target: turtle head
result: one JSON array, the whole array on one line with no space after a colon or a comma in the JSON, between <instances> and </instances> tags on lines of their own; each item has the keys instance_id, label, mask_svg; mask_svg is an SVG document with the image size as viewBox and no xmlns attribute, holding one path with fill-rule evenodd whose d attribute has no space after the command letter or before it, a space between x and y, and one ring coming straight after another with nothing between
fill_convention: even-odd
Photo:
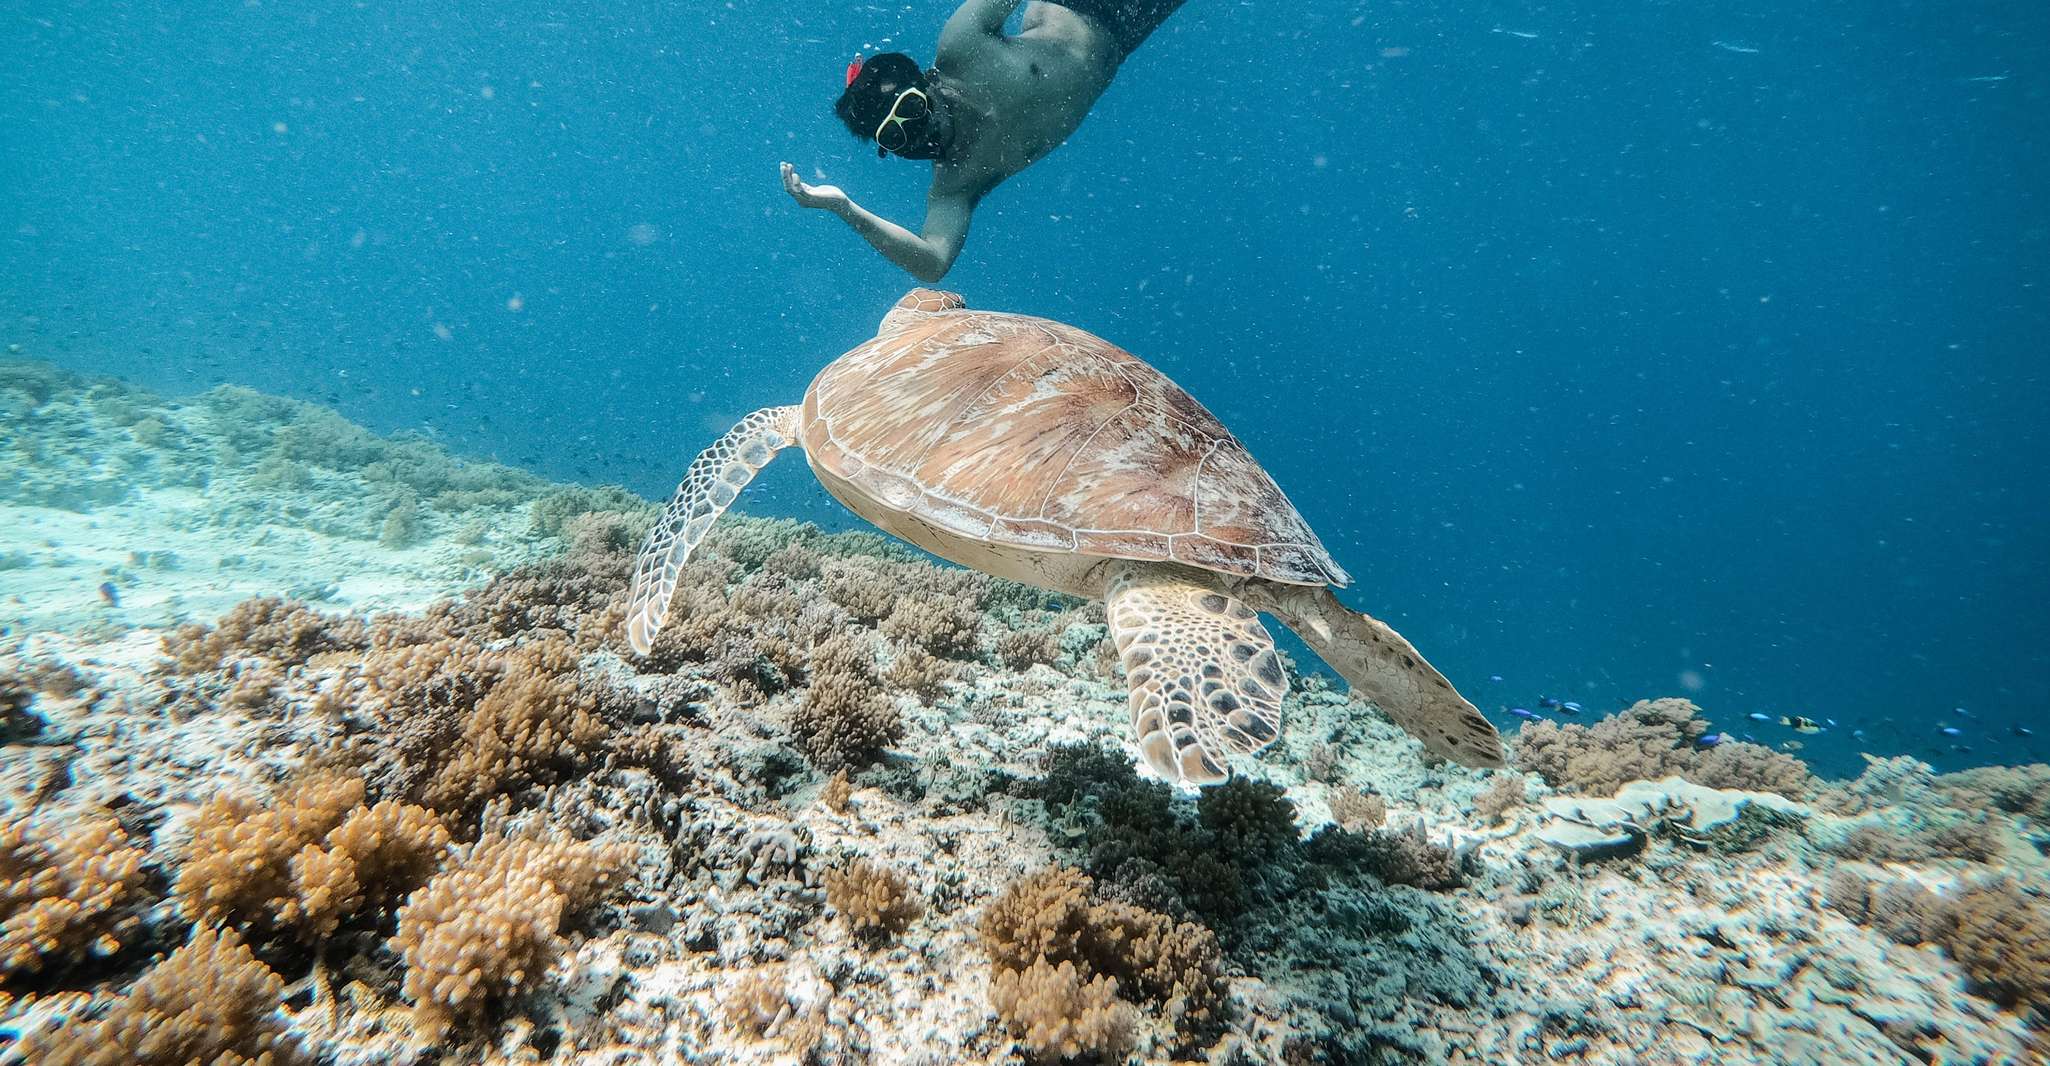
<instances>
[{"instance_id":1,"label":"turtle head","mask_svg":"<svg viewBox=\"0 0 2050 1066\"><path fill-rule=\"evenodd\" d=\"M957 293L920 287L906 293L883 318L878 335L893 333L925 319L928 315L964 309L966 303Z\"/></svg>"}]
</instances>

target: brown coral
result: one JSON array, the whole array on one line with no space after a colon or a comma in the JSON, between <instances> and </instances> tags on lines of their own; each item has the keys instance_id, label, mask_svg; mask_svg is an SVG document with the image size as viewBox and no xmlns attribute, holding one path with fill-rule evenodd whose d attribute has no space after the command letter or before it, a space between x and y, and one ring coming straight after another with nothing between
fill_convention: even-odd
<instances>
[{"instance_id":1,"label":"brown coral","mask_svg":"<svg viewBox=\"0 0 2050 1066\"><path fill-rule=\"evenodd\" d=\"M885 636L901 645L920 647L941 658L971 658L978 652L982 620L980 609L974 601L962 596L923 593L900 597L879 628Z\"/></svg>"},{"instance_id":2,"label":"brown coral","mask_svg":"<svg viewBox=\"0 0 2050 1066\"><path fill-rule=\"evenodd\" d=\"M593 698L579 690L575 680L577 652L560 634L551 633L504 656L502 677L475 705L465 719L452 756L443 761L422 788L423 803L462 819L474 813L491 797L558 781L585 764L607 733L594 713Z\"/></svg>"},{"instance_id":3,"label":"brown coral","mask_svg":"<svg viewBox=\"0 0 2050 1066\"><path fill-rule=\"evenodd\" d=\"M1697 706L1683 697L1640 701L1624 711L1588 726L1542 721L1525 724L1516 738L1516 762L1520 768L1536 772L1551 786L1589 795L1609 796L1629 782L1675 775L1708 787L1774 792L1798 799L1809 793L1811 778L1804 763L1790 756L1759 745L1726 740L1704 751L1695 742L1708 730Z\"/></svg>"},{"instance_id":4,"label":"brown coral","mask_svg":"<svg viewBox=\"0 0 2050 1066\"><path fill-rule=\"evenodd\" d=\"M1978 988L2000 1004L2018 1008L2041 1021L2050 1018L2050 905L2040 896L2026 892L2004 879L1969 886L1948 904L1948 924L1936 939Z\"/></svg>"},{"instance_id":5,"label":"brown coral","mask_svg":"<svg viewBox=\"0 0 2050 1066\"><path fill-rule=\"evenodd\" d=\"M1356 831L1377 828L1385 821L1387 810L1385 800L1377 794L1367 793L1352 789L1341 789L1332 796L1329 804L1333 820L1345 829Z\"/></svg>"},{"instance_id":6,"label":"brown coral","mask_svg":"<svg viewBox=\"0 0 2050 1066\"><path fill-rule=\"evenodd\" d=\"M49 965L78 960L89 953L110 954L138 927L136 911L143 902L143 851L130 845L118 822L109 815L93 814L67 822L60 833L22 818L0 819L0 977L39 972Z\"/></svg>"},{"instance_id":7,"label":"brown coral","mask_svg":"<svg viewBox=\"0 0 2050 1066\"><path fill-rule=\"evenodd\" d=\"M359 650L368 645L368 632L360 618L326 616L299 602L275 597L258 597L238 603L212 627L195 624L181 625L163 640L173 671L189 675L219 668L240 657L262 657L284 665L300 665L322 652Z\"/></svg>"},{"instance_id":8,"label":"brown coral","mask_svg":"<svg viewBox=\"0 0 2050 1066\"><path fill-rule=\"evenodd\" d=\"M390 944L407 963L403 992L414 1002L414 1025L422 1040L437 1041L454 1025L478 1023L489 1008L545 972L562 947L562 921L622 878L634 854L629 846L490 837L474 845L462 862L437 874L400 909L398 929Z\"/></svg>"},{"instance_id":9,"label":"brown coral","mask_svg":"<svg viewBox=\"0 0 2050 1066\"><path fill-rule=\"evenodd\" d=\"M924 905L900 872L857 858L843 868L826 872L824 879L827 904L837 911L857 936L878 941L893 938L924 912Z\"/></svg>"},{"instance_id":10,"label":"brown coral","mask_svg":"<svg viewBox=\"0 0 2050 1066\"><path fill-rule=\"evenodd\" d=\"M1041 958L1022 970L998 970L991 976L991 1005L1036 1061L1057 1061L1085 1055L1120 1056L1130 1045L1136 1012L1131 1004L1118 998L1118 982L1104 974L1085 979L1083 971L1070 961L1051 964Z\"/></svg>"},{"instance_id":11,"label":"brown coral","mask_svg":"<svg viewBox=\"0 0 2050 1066\"><path fill-rule=\"evenodd\" d=\"M992 963L993 1001L1008 1023L1039 1055L1075 1053L1057 1050L1063 1041L1047 1035L1066 1032L1047 1010L1087 1003L1098 1017L1092 1022L1079 1015L1068 1020L1090 1031L1109 1033L1102 1025L1111 1018L1111 1001L1120 992L1156 1007L1184 1038L1199 1034L1220 1019L1223 1001L1222 954L1214 932L1129 903L1094 900L1092 880L1078 871L1057 866L1018 879L986 908L977 926Z\"/></svg>"},{"instance_id":12,"label":"brown coral","mask_svg":"<svg viewBox=\"0 0 2050 1066\"><path fill-rule=\"evenodd\" d=\"M894 704L883 694L875 676L872 653L867 642L848 634L823 643L810 653L810 687L792 715L792 728L800 747L816 765L828 769L865 765L902 735L902 720Z\"/></svg>"},{"instance_id":13,"label":"brown coral","mask_svg":"<svg viewBox=\"0 0 2050 1066\"><path fill-rule=\"evenodd\" d=\"M359 779L326 770L303 777L267 804L230 796L216 797L201 808L186 860L178 875L177 892L182 911L191 919L260 928L287 926L309 941L326 938L356 914L382 911L425 882L437 867L450 842L449 833L430 810L389 801L363 807L364 783Z\"/></svg>"},{"instance_id":14,"label":"brown coral","mask_svg":"<svg viewBox=\"0 0 2050 1066\"><path fill-rule=\"evenodd\" d=\"M274 1015L283 987L282 980L252 954L235 933L202 924L187 943L151 969L102 1018L45 1029L26 1038L21 1049L27 1061L56 1066L280 1066L299 1061L301 1056Z\"/></svg>"},{"instance_id":15,"label":"brown coral","mask_svg":"<svg viewBox=\"0 0 2050 1066\"><path fill-rule=\"evenodd\" d=\"M1522 807L1526 801L1526 785L1522 775L1512 772L1498 773L1487 788L1477 795L1474 801L1474 810L1492 825L1501 824L1509 811Z\"/></svg>"}]
</instances>

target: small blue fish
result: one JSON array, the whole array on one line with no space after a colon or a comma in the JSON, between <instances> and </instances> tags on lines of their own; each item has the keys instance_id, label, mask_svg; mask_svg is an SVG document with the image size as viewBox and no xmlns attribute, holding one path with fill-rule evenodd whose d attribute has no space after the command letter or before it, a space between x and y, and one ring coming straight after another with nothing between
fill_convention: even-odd
<instances>
[{"instance_id":1,"label":"small blue fish","mask_svg":"<svg viewBox=\"0 0 2050 1066\"><path fill-rule=\"evenodd\" d=\"M1953 713L1961 717L1972 717L1971 713L1962 707L1953 707Z\"/></svg>"},{"instance_id":2,"label":"small blue fish","mask_svg":"<svg viewBox=\"0 0 2050 1066\"><path fill-rule=\"evenodd\" d=\"M1496 683L1501 683L1504 679L1502 675L1496 674L1488 676L1490 681Z\"/></svg>"},{"instance_id":3,"label":"small blue fish","mask_svg":"<svg viewBox=\"0 0 2050 1066\"><path fill-rule=\"evenodd\" d=\"M1762 712L1751 712L1748 716L1751 720L1763 722L1768 722L1772 720L1771 716Z\"/></svg>"},{"instance_id":4,"label":"small blue fish","mask_svg":"<svg viewBox=\"0 0 2050 1066\"><path fill-rule=\"evenodd\" d=\"M1714 733L1698 737L1695 744L1702 748L1712 748L1729 739L1727 734L1719 733Z\"/></svg>"},{"instance_id":5,"label":"small blue fish","mask_svg":"<svg viewBox=\"0 0 2050 1066\"><path fill-rule=\"evenodd\" d=\"M1538 704L1541 708L1550 709L1554 709L1560 707L1560 701L1554 697L1546 696L1540 696L1538 700Z\"/></svg>"},{"instance_id":6,"label":"small blue fish","mask_svg":"<svg viewBox=\"0 0 2050 1066\"><path fill-rule=\"evenodd\" d=\"M1507 712L1513 715L1525 719L1537 719L1542 717L1538 714L1522 707L1511 707Z\"/></svg>"},{"instance_id":7,"label":"small blue fish","mask_svg":"<svg viewBox=\"0 0 2050 1066\"><path fill-rule=\"evenodd\" d=\"M1576 715L1582 713L1583 708L1580 703L1572 701L1563 701L1558 706L1558 710L1565 714Z\"/></svg>"},{"instance_id":8,"label":"small blue fish","mask_svg":"<svg viewBox=\"0 0 2050 1066\"><path fill-rule=\"evenodd\" d=\"M1963 730L1954 726L1939 727L1938 732L1946 736L1956 737L1962 735Z\"/></svg>"},{"instance_id":9,"label":"small blue fish","mask_svg":"<svg viewBox=\"0 0 2050 1066\"><path fill-rule=\"evenodd\" d=\"M1861 740L1865 739L1865 731L1861 729L1854 729L1851 733L1851 735L1854 739Z\"/></svg>"},{"instance_id":10,"label":"small blue fish","mask_svg":"<svg viewBox=\"0 0 2050 1066\"><path fill-rule=\"evenodd\" d=\"M119 608L120 602L117 587L109 581L101 583L98 590L104 602L110 607Z\"/></svg>"},{"instance_id":11,"label":"small blue fish","mask_svg":"<svg viewBox=\"0 0 2050 1066\"><path fill-rule=\"evenodd\" d=\"M2033 730L2027 727L2016 725L2011 727L2013 734L2019 737L2030 737L2034 735Z\"/></svg>"}]
</instances>

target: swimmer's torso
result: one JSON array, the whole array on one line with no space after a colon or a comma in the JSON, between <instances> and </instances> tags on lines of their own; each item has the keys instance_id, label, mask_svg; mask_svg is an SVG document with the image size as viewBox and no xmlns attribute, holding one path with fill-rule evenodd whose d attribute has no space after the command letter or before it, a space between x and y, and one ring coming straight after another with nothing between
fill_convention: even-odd
<instances>
[{"instance_id":1,"label":"swimmer's torso","mask_svg":"<svg viewBox=\"0 0 2050 1066\"><path fill-rule=\"evenodd\" d=\"M935 62L954 117L955 134L946 159L935 169L935 191L961 191L979 196L1051 151L1075 131L1117 72L1120 56L1117 43L1093 22L1055 3L1032 3L1026 8L1021 33L1011 37L982 35L959 41L943 35Z\"/></svg>"}]
</instances>

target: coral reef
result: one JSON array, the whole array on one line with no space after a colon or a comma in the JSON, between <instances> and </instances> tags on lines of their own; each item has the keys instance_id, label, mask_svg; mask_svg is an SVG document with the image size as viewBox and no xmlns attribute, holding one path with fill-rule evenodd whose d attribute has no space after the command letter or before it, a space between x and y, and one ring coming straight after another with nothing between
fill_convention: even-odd
<instances>
[{"instance_id":1,"label":"coral reef","mask_svg":"<svg viewBox=\"0 0 2050 1066\"><path fill-rule=\"evenodd\" d=\"M827 903L858 936L874 941L883 941L897 935L924 912L924 905L911 890L904 876L897 871L857 858L844 867L826 872L824 884Z\"/></svg>"},{"instance_id":2,"label":"coral reef","mask_svg":"<svg viewBox=\"0 0 2050 1066\"><path fill-rule=\"evenodd\" d=\"M112 955L136 931L145 892L142 850L133 846L115 818L93 813L70 821L60 829L20 815L0 820L0 978L37 973L52 964L77 960L89 954Z\"/></svg>"},{"instance_id":3,"label":"coral reef","mask_svg":"<svg viewBox=\"0 0 2050 1066\"><path fill-rule=\"evenodd\" d=\"M809 683L805 696L792 714L792 728L800 747L816 765L829 769L866 765L903 734L900 715L879 684L870 647L863 638L841 634L812 649L809 660Z\"/></svg>"},{"instance_id":4,"label":"coral reef","mask_svg":"<svg viewBox=\"0 0 2050 1066\"><path fill-rule=\"evenodd\" d=\"M1808 768L1791 756L1756 744L1727 740L1704 749L1697 743L1709 730L1696 705L1682 697L1639 701L1620 713L1588 726L1544 720L1526 724L1515 737L1515 759L1518 767L1538 773L1551 786L1590 795L1610 795L1628 783L1677 775L1707 787L1774 792L1799 800L1811 790Z\"/></svg>"},{"instance_id":5,"label":"coral reef","mask_svg":"<svg viewBox=\"0 0 2050 1066\"><path fill-rule=\"evenodd\" d=\"M303 1058L275 1014L284 983L234 933L201 924L183 946L148 971L101 1018L30 1033L20 1047L27 1060L47 1066L188 1066L197 1062L218 1066L288 1066Z\"/></svg>"},{"instance_id":6,"label":"coral reef","mask_svg":"<svg viewBox=\"0 0 2050 1066\"><path fill-rule=\"evenodd\" d=\"M622 878L633 855L630 847L520 838L488 838L473 844L461 862L437 874L398 911L398 930L390 945L406 961L405 994L414 1004L413 1022L421 1040L436 1042L455 1024L476 1021L494 1004L540 975L561 949L561 931L564 921Z\"/></svg>"},{"instance_id":7,"label":"coral reef","mask_svg":"<svg viewBox=\"0 0 2050 1066\"><path fill-rule=\"evenodd\" d=\"M235 389L178 404L112 384L0 366L0 404L32 415L0 456L31 476L0 488L30 547L0 556L1 623L23 627L0 655L0 803L0 938L11 964L0 1016L31 1061L335 1061L685 1061L708 1053L742 1064L1055 1060L1271 1062L2027 1062L2041 1057L2044 852L2042 767L1937 773L1911 758L1875 759L1854 782L1818 782L1783 752L1719 741L1686 701L1648 701L1607 722L1525 729L1526 775L1438 764L1382 715L1321 674L1295 672L1276 749L1233 762L1234 780L1192 797L1134 767L1124 689L1099 608L929 562L879 537L727 515L683 571L672 626L650 656L633 656L619 637L633 553L651 508L620 490L544 485ZM1595 862L1552 839L1567 825L1631 840L1630 860ZM43 611L46 587L73 597L65 611Z\"/></svg>"}]
</instances>

